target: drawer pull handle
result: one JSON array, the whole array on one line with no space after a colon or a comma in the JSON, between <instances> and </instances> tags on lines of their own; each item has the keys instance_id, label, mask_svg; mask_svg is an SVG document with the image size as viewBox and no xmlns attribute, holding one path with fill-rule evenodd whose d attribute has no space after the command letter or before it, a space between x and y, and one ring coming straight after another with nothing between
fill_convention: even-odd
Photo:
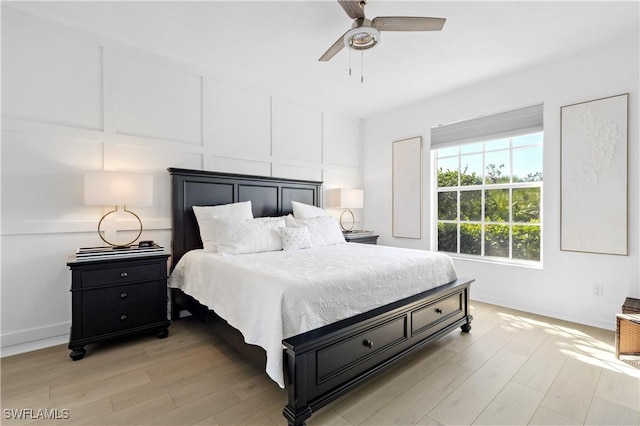
<instances>
[{"instance_id":1,"label":"drawer pull handle","mask_svg":"<svg viewBox=\"0 0 640 426\"><path fill-rule=\"evenodd\" d=\"M120 321L125 321L127 319L127 315L126 314L122 314L124 315L121 315L120 319L122 320Z\"/></svg>"},{"instance_id":2,"label":"drawer pull handle","mask_svg":"<svg viewBox=\"0 0 640 426\"><path fill-rule=\"evenodd\" d=\"M128 273L126 272L122 272L120 275L121 278L125 278L128 277Z\"/></svg>"},{"instance_id":3,"label":"drawer pull handle","mask_svg":"<svg viewBox=\"0 0 640 426\"><path fill-rule=\"evenodd\" d=\"M123 299L127 298L128 296L129 295L125 292L124 292L120 294L120 298Z\"/></svg>"},{"instance_id":4,"label":"drawer pull handle","mask_svg":"<svg viewBox=\"0 0 640 426\"><path fill-rule=\"evenodd\" d=\"M443 309L437 308L435 310L436 313L441 314L442 314L443 311L441 310Z\"/></svg>"},{"instance_id":5,"label":"drawer pull handle","mask_svg":"<svg viewBox=\"0 0 640 426\"><path fill-rule=\"evenodd\" d=\"M370 349L373 348L373 341L366 339L363 341L363 345L366 347Z\"/></svg>"}]
</instances>

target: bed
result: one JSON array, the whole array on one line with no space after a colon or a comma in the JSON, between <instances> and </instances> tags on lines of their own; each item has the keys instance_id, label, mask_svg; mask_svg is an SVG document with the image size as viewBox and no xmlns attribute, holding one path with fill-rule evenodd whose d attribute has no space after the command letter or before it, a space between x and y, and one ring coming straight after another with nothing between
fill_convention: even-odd
<instances>
[{"instance_id":1,"label":"bed","mask_svg":"<svg viewBox=\"0 0 640 426\"><path fill-rule=\"evenodd\" d=\"M460 327L463 333L470 331L469 291L472 280L452 275L441 255L423 251L387 248L349 243L309 250L317 259L305 260L309 254L276 252L237 256L217 257L204 251L192 206L211 206L250 201L254 217L278 217L291 214L293 201L320 207L322 182L297 180L170 168L172 183L173 234L172 243L172 277L188 273L186 265L216 262L215 274L222 283L232 279L231 270L240 268L263 272L266 280L280 278L271 288L286 288L286 296L275 295L287 308L282 310L293 318L301 316L295 309L296 299L289 297L289 293L309 292L308 287L300 287L303 281L325 282L317 271L303 278L304 262L317 263L321 271L343 260L360 266L350 273L367 279L358 281L344 274L352 285L350 291L363 293L356 286L376 280L378 288L394 288L392 281L405 279L397 273L385 276L371 277L367 275L372 266L366 264L368 257L372 263L381 263L388 257L391 265L416 264L415 258L432 257L441 263L435 269L443 272L428 279L443 281L430 284L422 291L422 287L381 295L376 308L341 310L337 320L327 323L302 320L296 334L283 314L283 324L269 325L270 329L283 332L270 338L270 344L259 340L265 330L258 329L253 333L242 328L243 317L229 312L256 311L255 302L241 297L227 301L219 290L210 297L187 286L183 289L171 288L171 316L176 321L181 310L186 310L209 325L243 355L264 367L272 379L287 389L288 401L283 413L290 425L302 425L315 411L433 341ZM312 312L314 308L306 305L301 309ZM425 276L430 274L422 270L415 275ZM244 335L228 323L244 330ZM279 271L290 270L285 276ZM230 303L234 309L224 309ZM199 275L214 276L212 272ZM324 267L319 259L328 262Z\"/></svg>"}]
</instances>

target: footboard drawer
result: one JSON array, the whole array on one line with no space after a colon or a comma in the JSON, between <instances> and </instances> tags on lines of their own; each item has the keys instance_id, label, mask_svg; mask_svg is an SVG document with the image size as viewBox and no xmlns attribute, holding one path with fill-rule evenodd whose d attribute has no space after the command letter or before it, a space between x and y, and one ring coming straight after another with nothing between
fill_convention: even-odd
<instances>
[{"instance_id":1,"label":"footboard drawer","mask_svg":"<svg viewBox=\"0 0 640 426\"><path fill-rule=\"evenodd\" d=\"M464 306L463 293L459 292L433 302L421 308L416 310L411 313L411 335L416 336L423 333L430 334L430 330L436 327L440 328L456 321L464 317L465 313Z\"/></svg>"},{"instance_id":2,"label":"footboard drawer","mask_svg":"<svg viewBox=\"0 0 640 426\"><path fill-rule=\"evenodd\" d=\"M399 343L407 340L406 325L407 316L403 315L382 324L377 325L329 346L321 349L317 353L317 376L318 384L344 373L350 369L370 359L383 354L391 348Z\"/></svg>"}]
</instances>

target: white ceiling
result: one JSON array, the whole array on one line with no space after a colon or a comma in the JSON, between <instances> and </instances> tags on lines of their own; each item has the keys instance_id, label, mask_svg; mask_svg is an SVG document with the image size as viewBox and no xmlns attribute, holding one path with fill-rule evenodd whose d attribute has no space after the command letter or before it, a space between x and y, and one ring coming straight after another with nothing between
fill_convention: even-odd
<instances>
[{"instance_id":1,"label":"white ceiling","mask_svg":"<svg viewBox=\"0 0 640 426\"><path fill-rule=\"evenodd\" d=\"M624 38L638 37L639 1L557 1L398 1L370 0L365 12L368 18L379 16L422 16L443 17L448 20L442 32L384 32L379 46L364 53L364 84L360 83L361 53L352 54L353 75L348 77L349 51L345 48L329 62L318 62L318 57L351 26L351 21L335 0L299 1L130 1L98 2L88 1L2 2L15 8L146 50L209 69L216 78L275 95L365 117L482 80L571 55Z\"/></svg>"}]
</instances>

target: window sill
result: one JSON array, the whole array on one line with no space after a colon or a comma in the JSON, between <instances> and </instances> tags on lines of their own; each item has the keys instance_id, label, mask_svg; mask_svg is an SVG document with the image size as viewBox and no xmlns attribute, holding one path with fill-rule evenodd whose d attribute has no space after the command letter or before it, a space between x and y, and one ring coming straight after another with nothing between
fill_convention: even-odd
<instances>
[{"instance_id":1,"label":"window sill","mask_svg":"<svg viewBox=\"0 0 640 426\"><path fill-rule=\"evenodd\" d=\"M504 260L500 258L490 257L464 256L466 255L443 252L448 255L455 260L458 260L496 265L522 268L540 270L544 270L542 261L538 262L528 261L524 261Z\"/></svg>"}]
</instances>

